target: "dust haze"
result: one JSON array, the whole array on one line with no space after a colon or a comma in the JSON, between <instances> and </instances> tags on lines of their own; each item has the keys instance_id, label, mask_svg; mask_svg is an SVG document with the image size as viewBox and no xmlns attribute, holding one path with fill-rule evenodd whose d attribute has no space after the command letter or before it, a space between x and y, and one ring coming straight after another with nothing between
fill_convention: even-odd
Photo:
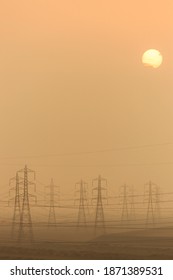
<instances>
[{"instance_id":1,"label":"dust haze","mask_svg":"<svg viewBox=\"0 0 173 280\"><path fill-rule=\"evenodd\" d=\"M172 78L173 68L172 36L173 22L172 15L173 3L169 1L141 1L133 0L129 2L108 0L98 1L69 1L39 0L28 2L3 0L1 4L0 19L0 33L1 37L0 52L0 126L1 130L0 159L1 178L0 183L0 226L1 258L42 258L45 249L45 258L104 258L172 258L172 252L169 247L172 240L173 194L172 190L173 180L172 170L173 164L173 131L172 126L173 112L172 108L173 98L172 94L173 86ZM144 67L141 60L144 52L152 48L158 49L163 56L163 64L157 69ZM137 250L125 250L129 247ZM11 236L13 228L15 233Z\"/></svg>"}]
</instances>

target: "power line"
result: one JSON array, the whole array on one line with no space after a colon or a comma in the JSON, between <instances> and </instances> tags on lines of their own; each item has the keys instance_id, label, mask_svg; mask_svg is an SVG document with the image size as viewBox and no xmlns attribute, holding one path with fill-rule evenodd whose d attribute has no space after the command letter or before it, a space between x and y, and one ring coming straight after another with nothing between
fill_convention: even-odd
<instances>
[{"instance_id":1,"label":"power line","mask_svg":"<svg viewBox=\"0 0 173 280\"><path fill-rule=\"evenodd\" d=\"M1 156L0 159L23 159L36 158L51 157L68 156L79 155L88 154L103 153L117 151L132 150L148 148L160 147L164 146L173 145L173 142L166 142L162 143L146 144L140 145L128 146L115 148L105 149L96 150L75 152L69 152L54 154L46 154L27 156L28 155L22 156Z\"/></svg>"}]
</instances>

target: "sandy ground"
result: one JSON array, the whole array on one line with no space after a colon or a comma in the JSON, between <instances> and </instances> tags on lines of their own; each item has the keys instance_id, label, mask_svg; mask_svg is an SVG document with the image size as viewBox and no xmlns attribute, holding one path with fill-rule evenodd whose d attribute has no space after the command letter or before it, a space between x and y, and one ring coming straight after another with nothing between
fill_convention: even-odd
<instances>
[{"instance_id":1,"label":"sandy ground","mask_svg":"<svg viewBox=\"0 0 173 280\"><path fill-rule=\"evenodd\" d=\"M75 242L77 241L69 242L45 242L21 243L21 244L10 242L4 242L0 244L0 259L118 259L164 259L173 259L173 229L157 229L151 230L134 231L114 234L104 235L86 242Z\"/></svg>"}]
</instances>

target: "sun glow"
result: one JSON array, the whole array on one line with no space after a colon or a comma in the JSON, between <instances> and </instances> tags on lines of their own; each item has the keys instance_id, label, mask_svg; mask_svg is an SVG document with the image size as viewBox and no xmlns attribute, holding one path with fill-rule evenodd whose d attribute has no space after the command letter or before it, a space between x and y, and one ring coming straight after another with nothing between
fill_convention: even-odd
<instances>
[{"instance_id":1,"label":"sun glow","mask_svg":"<svg viewBox=\"0 0 173 280\"><path fill-rule=\"evenodd\" d=\"M157 68L162 64L163 58L161 54L158 50L154 49L150 49L146 51L145 51L142 57L142 62L145 66L149 66L155 68Z\"/></svg>"}]
</instances>

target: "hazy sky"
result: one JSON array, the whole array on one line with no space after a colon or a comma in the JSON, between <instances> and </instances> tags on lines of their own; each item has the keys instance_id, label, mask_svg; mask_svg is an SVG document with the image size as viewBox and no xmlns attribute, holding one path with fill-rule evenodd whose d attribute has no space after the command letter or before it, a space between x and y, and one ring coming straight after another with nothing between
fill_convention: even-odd
<instances>
[{"instance_id":1,"label":"hazy sky","mask_svg":"<svg viewBox=\"0 0 173 280\"><path fill-rule=\"evenodd\" d=\"M173 184L173 165L159 164L173 161L173 43L173 1L155 1L90 0L86 1L76 0L35 0L31 1L11 0L1 0L0 15L0 116L0 168L2 189L17 169L22 168L26 162L30 168L36 169L38 180L48 183L51 177L63 188L73 188L75 182L82 177L89 182L100 173L109 180L111 190L126 182L134 185L136 189L141 188L150 178L164 188L170 189ZM142 65L141 58L144 51L151 48L157 48L163 55L163 65L157 69L147 68ZM151 144L167 143L171 141L172 145L159 146L129 150L111 151L89 154L41 157L45 155L56 155L66 153L85 152ZM126 164L144 164L148 165L126 166Z\"/></svg>"}]
</instances>

